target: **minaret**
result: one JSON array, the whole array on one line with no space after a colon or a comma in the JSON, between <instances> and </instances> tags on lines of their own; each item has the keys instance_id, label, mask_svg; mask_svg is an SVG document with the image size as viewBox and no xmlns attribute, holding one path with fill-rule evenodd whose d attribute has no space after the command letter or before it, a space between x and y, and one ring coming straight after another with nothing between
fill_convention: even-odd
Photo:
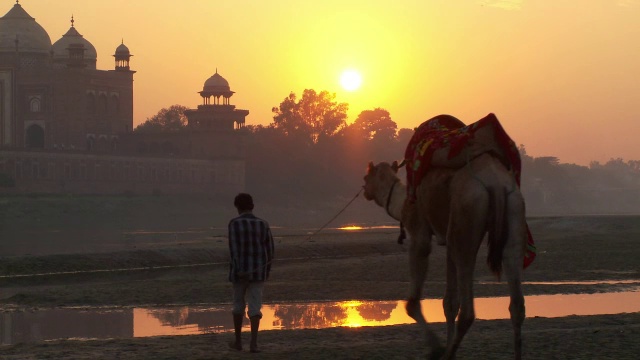
<instances>
[{"instance_id":1,"label":"minaret","mask_svg":"<svg viewBox=\"0 0 640 360\"><path fill-rule=\"evenodd\" d=\"M129 64L131 55L129 49L124 44L122 39L122 43L117 47L114 55L115 59L115 71L130 71L130 66Z\"/></svg>"}]
</instances>

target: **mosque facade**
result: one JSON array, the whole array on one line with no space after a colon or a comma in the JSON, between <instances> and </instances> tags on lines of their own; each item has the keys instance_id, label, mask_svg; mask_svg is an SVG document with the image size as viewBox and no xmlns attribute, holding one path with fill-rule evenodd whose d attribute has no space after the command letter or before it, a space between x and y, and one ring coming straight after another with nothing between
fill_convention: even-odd
<instances>
[{"instance_id":1,"label":"mosque facade","mask_svg":"<svg viewBox=\"0 0 640 360\"><path fill-rule=\"evenodd\" d=\"M205 193L210 194L242 191L244 187L244 138L238 130L244 126L248 111L237 109L229 101L233 94L227 81L218 72L205 81L201 95L202 105L184 112L188 119L186 130L178 133L139 133L133 131L133 83L135 71L130 66L132 55L122 40L112 54L115 61L112 69L102 70L96 68L98 54L95 47L81 35L72 16L69 30L59 39L53 42L44 28L17 2L0 20L0 193L62 193L85 194Z\"/></svg>"}]
</instances>

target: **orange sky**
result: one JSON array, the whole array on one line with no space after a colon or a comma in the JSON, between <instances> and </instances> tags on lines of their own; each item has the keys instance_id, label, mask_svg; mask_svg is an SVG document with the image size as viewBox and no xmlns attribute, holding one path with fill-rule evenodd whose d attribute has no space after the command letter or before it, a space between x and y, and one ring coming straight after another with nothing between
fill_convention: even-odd
<instances>
[{"instance_id":1,"label":"orange sky","mask_svg":"<svg viewBox=\"0 0 640 360\"><path fill-rule=\"evenodd\" d=\"M53 43L68 30L73 13L77 30L98 49L98 69L113 69L113 53L122 38L133 54L131 68L137 71L134 78L134 124L139 124L165 106L179 104L194 108L202 102L197 92L217 69L236 93L230 103L249 111L248 124L267 124L272 122L271 108L278 105L292 91L299 95L306 88L336 92L338 101L350 103L349 121L353 121L361 111L381 107L387 109L399 126L412 128L431 117L445 112L470 123L494 111L516 143L525 145L530 156L558 156L562 162L586 165L592 160L605 162L611 158L640 160L640 65L640 0L398 0L394 2L373 0L334 0L314 1L280 0L187 1L151 0L21 0L21 5L49 34ZM362 88L352 93L341 89L338 76L346 68L357 69L363 76ZM0 12L6 13L15 1L2 0Z\"/></svg>"}]
</instances>

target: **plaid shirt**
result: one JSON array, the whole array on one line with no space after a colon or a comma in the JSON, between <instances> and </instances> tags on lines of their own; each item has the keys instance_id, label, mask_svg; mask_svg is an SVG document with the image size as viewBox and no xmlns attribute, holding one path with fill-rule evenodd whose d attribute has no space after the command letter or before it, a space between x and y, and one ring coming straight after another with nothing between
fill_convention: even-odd
<instances>
[{"instance_id":1,"label":"plaid shirt","mask_svg":"<svg viewBox=\"0 0 640 360\"><path fill-rule=\"evenodd\" d=\"M230 221L228 228L229 234L230 264L229 281L236 282L243 280L254 281L264 281L268 279L274 254L274 244L271 231L268 223L250 213L244 213Z\"/></svg>"}]
</instances>

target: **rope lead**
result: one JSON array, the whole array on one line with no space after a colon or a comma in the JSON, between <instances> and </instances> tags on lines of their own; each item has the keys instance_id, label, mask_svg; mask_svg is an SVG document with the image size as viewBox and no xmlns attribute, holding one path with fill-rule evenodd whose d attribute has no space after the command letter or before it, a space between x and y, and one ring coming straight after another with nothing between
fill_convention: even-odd
<instances>
[{"instance_id":1,"label":"rope lead","mask_svg":"<svg viewBox=\"0 0 640 360\"><path fill-rule=\"evenodd\" d=\"M322 230L330 223L334 220L357 198L363 190L365 188L361 188L356 194L339 212L320 228L306 238L305 241L307 241L317 234Z\"/></svg>"}]
</instances>

